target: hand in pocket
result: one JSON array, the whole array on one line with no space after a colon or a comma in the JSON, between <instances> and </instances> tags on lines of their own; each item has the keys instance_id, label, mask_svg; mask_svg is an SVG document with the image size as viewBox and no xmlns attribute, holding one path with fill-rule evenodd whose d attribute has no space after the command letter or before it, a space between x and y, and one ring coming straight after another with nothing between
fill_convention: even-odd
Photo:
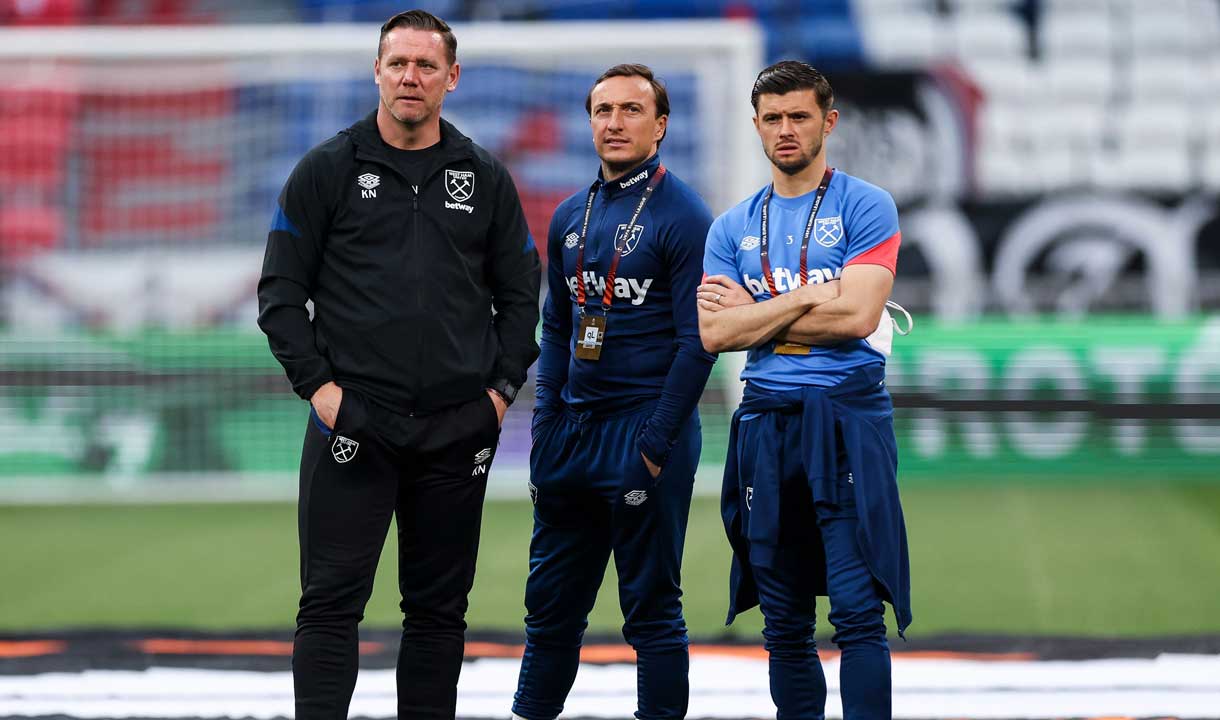
<instances>
[{"instance_id":1,"label":"hand in pocket","mask_svg":"<svg viewBox=\"0 0 1220 720\"><path fill-rule=\"evenodd\" d=\"M316 415L328 429L333 430L336 426L339 410L343 396L343 390L332 381L324 384L313 394L310 401Z\"/></svg>"},{"instance_id":2,"label":"hand in pocket","mask_svg":"<svg viewBox=\"0 0 1220 720\"><path fill-rule=\"evenodd\" d=\"M662 471L661 467L655 464L641 451L640 455L646 467L651 475L654 479L658 478Z\"/></svg>"}]
</instances>

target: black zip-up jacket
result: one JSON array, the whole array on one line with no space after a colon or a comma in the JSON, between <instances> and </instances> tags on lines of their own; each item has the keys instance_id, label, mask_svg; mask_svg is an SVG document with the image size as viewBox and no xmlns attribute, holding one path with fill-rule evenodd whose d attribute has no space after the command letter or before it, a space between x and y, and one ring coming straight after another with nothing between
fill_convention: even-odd
<instances>
[{"instance_id":1,"label":"black zip-up jacket","mask_svg":"<svg viewBox=\"0 0 1220 720\"><path fill-rule=\"evenodd\" d=\"M258 291L259 324L298 395L307 400L327 381L352 389L398 414L425 413L474 399L502 378L520 388L540 351L534 337L539 313L540 262L511 176L497 160L442 119L440 145L417 193L393 165L377 129L375 112L308 152L286 182L269 235ZM312 321L305 301L313 300Z\"/></svg>"}]
</instances>

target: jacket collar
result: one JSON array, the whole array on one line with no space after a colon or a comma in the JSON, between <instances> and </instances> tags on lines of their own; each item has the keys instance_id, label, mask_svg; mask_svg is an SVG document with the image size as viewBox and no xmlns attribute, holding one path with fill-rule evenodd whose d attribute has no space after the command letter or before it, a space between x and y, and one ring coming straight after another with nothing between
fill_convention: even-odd
<instances>
[{"instance_id":1,"label":"jacket collar","mask_svg":"<svg viewBox=\"0 0 1220 720\"><path fill-rule=\"evenodd\" d=\"M393 167L387 145L380 136L376 121L377 111L375 110L342 132L350 137L355 146L357 158L376 162ZM440 123L441 137L436 161L437 167L446 165L457 160L473 157L473 142L442 117Z\"/></svg>"},{"instance_id":2,"label":"jacket collar","mask_svg":"<svg viewBox=\"0 0 1220 720\"><path fill-rule=\"evenodd\" d=\"M618 178L607 182L601 170L598 171L598 185L605 188L606 195L610 197L642 192L660 164L660 157L658 152L642 163Z\"/></svg>"}]
</instances>

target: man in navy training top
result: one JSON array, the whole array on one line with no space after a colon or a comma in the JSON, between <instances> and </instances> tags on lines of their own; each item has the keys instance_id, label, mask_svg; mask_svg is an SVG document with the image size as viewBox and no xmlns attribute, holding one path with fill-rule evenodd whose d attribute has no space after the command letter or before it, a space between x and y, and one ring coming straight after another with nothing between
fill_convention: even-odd
<instances>
[{"instance_id":1,"label":"man in navy training top","mask_svg":"<svg viewBox=\"0 0 1220 720\"><path fill-rule=\"evenodd\" d=\"M824 718L826 685L813 637L816 595L829 595L835 643L841 648L840 683L844 717L859 720L891 716L890 662L882 600L893 605L900 635L910 622L909 569L904 523L896 482L897 457L890 398L884 384L885 353L866 340L877 327L893 284L900 235L895 204L888 192L827 166L823 144L838 122L831 87L823 75L805 63L784 60L761 71L752 91L756 127L772 167L772 183L716 219L708 236L704 267L708 276L698 291L700 330L708 351L748 350L743 403L733 418L722 495L722 514L733 552L728 623L740 612L759 604L764 617L772 696L780 718Z\"/></svg>"},{"instance_id":2,"label":"man in navy training top","mask_svg":"<svg viewBox=\"0 0 1220 720\"><path fill-rule=\"evenodd\" d=\"M610 553L614 551L625 637L637 653L638 718L681 718L688 707L688 642L680 598L680 567L694 476L700 454L701 432L696 406L715 359L700 343L695 293L702 277L701 257L712 215L696 192L661 165L657 152L666 132L669 110L667 91L644 65L618 65L607 70L594 84L585 103L602 169L592 187L568 198L555 210L548 234L548 296L545 305L533 430L530 490L535 506L526 595L526 644L513 710L516 718L547 720L559 716L576 674L582 638Z\"/></svg>"}]
</instances>

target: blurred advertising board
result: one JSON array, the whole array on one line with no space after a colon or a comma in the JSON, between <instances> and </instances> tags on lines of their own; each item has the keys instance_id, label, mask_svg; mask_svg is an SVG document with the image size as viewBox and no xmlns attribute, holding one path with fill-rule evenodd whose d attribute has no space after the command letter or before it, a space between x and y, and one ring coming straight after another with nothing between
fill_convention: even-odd
<instances>
[{"instance_id":1,"label":"blurred advertising board","mask_svg":"<svg viewBox=\"0 0 1220 720\"><path fill-rule=\"evenodd\" d=\"M958 325L923 324L912 336L897 339L887 374L895 405L901 451L900 469L905 476L948 477L985 481L995 477L1060 480L1072 477L1141 478L1158 481L1185 478L1220 480L1220 316L1168 322L1143 316L1107 316L1075 320L1010 321L994 320Z\"/></svg>"},{"instance_id":2,"label":"blurred advertising board","mask_svg":"<svg viewBox=\"0 0 1220 720\"><path fill-rule=\"evenodd\" d=\"M903 479L912 482L1070 481L1102 478L1163 481L1220 479L1220 316L1166 322L1146 316L1110 316L1083 320L988 320L952 325L921 322L911 336L897 338L887 380L895 399ZM260 334L214 332L197 334L144 333L129 336L1 337L6 350L0 362L0 498L42 497L67 500L99 493L120 496L154 484L165 497L256 496L293 497L306 405L293 395ZM701 489L713 492L720 467L737 383L720 362L702 401L704 448ZM528 467L530 387L526 388L505 424L493 482L521 486Z\"/></svg>"}]
</instances>

